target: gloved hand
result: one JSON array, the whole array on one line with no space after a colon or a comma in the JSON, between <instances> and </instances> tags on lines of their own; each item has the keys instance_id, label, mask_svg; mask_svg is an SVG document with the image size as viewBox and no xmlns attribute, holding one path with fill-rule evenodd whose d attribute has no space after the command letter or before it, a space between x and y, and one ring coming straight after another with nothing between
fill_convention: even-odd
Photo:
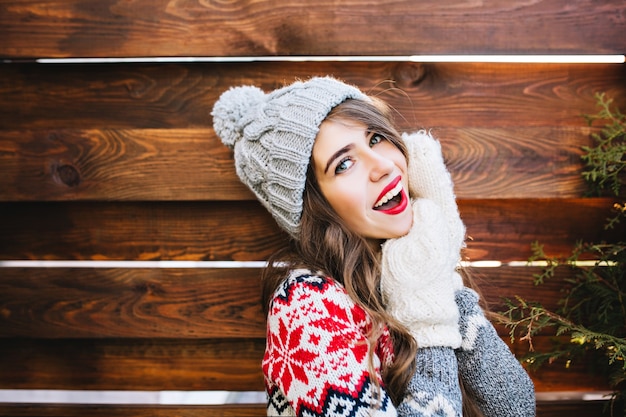
<instances>
[{"instance_id":1,"label":"gloved hand","mask_svg":"<svg viewBox=\"0 0 626 417\"><path fill-rule=\"evenodd\" d=\"M439 143L429 135L422 133L403 136L408 149L409 192L413 200L413 224L408 234L399 238L387 240L382 246L381 275L381 290L388 312L408 328L420 347L445 346L456 348L461 344L458 321L459 315L454 293L462 287L462 279L456 271L463 242L465 230L457 209L451 179L443 161Z\"/></svg>"},{"instance_id":2,"label":"gloved hand","mask_svg":"<svg viewBox=\"0 0 626 417\"><path fill-rule=\"evenodd\" d=\"M409 195L413 198L425 198L431 200L438 205L447 224L447 230L450 244L448 255L456 261L460 260L460 251L464 247L465 235L465 227L459 214L452 179L444 162L440 143L424 130L410 134L405 133L401 136L407 148L408 154Z\"/></svg>"}]
</instances>

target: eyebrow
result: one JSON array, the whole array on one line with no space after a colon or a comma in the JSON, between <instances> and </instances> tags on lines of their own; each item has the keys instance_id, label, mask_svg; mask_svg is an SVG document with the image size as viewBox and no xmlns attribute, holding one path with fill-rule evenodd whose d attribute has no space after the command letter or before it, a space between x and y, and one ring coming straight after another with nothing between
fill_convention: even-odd
<instances>
[{"instance_id":1,"label":"eyebrow","mask_svg":"<svg viewBox=\"0 0 626 417\"><path fill-rule=\"evenodd\" d=\"M349 151L353 146L353 144L349 144L335 152L329 159L325 168L324 173L325 175L329 169L331 164L338 158L343 154Z\"/></svg>"}]
</instances>

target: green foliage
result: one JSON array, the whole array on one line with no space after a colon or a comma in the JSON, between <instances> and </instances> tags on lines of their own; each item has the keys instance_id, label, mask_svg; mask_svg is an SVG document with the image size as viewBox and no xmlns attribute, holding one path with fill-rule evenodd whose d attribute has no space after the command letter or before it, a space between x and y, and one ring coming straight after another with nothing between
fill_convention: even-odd
<instances>
[{"instance_id":1,"label":"green foliage","mask_svg":"<svg viewBox=\"0 0 626 417\"><path fill-rule=\"evenodd\" d=\"M532 350L528 362L534 365L540 365L546 361L552 362L560 358L570 359L576 354L586 352L590 348L603 351L610 365L616 364L622 371L626 371L626 302L626 242L602 245L578 243L568 258L549 257L545 254L542 246L534 242L533 247L534 253L531 260L545 259L547 265L540 274L534 276L535 285L540 285L553 277L557 267L571 268L575 272L572 278L565 279L567 290L559 302L559 307L554 313L537 303L529 302L518 297L515 301L508 300L507 304L509 309L502 314L506 315L512 340L518 337L529 342ZM559 350L541 354L535 353L531 337L546 329L558 336L568 334L572 346L561 346ZM580 258L593 255L594 263L590 266L579 266Z\"/></svg>"},{"instance_id":2,"label":"green foliage","mask_svg":"<svg viewBox=\"0 0 626 417\"><path fill-rule=\"evenodd\" d=\"M565 281L563 295L556 310L552 311L535 302L530 302L518 297L514 300L506 300L508 309L502 313L502 319L509 329L512 341L517 339L529 342L529 352L523 359L532 369L548 363L564 363L567 367L576 362L591 364L591 368L604 374L614 391L613 397L624 404L621 412L626 416L626 322L626 239L622 236L617 243L601 243L577 242L569 257L550 257L544 251L544 246L536 242L531 243L532 255L529 261L542 261L545 265L540 274L533 275L535 286L554 278L557 268L567 268L573 271ZM600 120L606 123L600 134L592 134L596 147L583 147L585 154L581 157L587 166L581 175L590 185L592 195L601 195L608 189L619 198L622 189L626 150L626 119L619 111L610 109L612 101L603 94L596 94L596 100L600 110L597 114L585 117L589 123ZM533 337L539 333L557 335L557 341L548 352L537 352L533 343ZM608 219L605 228L613 228L626 217L626 203L614 203L615 216ZM594 259L591 264L581 261L586 259Z\"/></svg>"},{"instance_id":3,"label":"green foliage","mask_svg":"<svg viewBox=\"0 0 626 417\"><path fill-rule=\"evenodd\" d=\"M590 126L596 121L602 121L606 122L600 134L596 133L591 134L596 146L582 148L585 153L582 158L586 165L586 169L582 173L583 178L591 185L591 194L599 195L607 186L615 195L619 195L620 186L624 182L619 176L626 166L626 117L617 109L612 110L610 107L613 100L606 98L604 93L599 93L595 96L600 109L597 114L584 116Z\"/></svg>"}]
</instances>

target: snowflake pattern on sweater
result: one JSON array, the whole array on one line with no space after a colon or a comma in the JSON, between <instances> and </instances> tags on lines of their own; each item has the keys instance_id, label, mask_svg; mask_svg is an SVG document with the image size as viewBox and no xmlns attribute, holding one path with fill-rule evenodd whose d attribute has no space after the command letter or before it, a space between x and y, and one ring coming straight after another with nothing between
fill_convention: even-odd
<instances>
[{"instance_id":1,"label":"snowflake pattern on sweater","mask_svg":"<svg viewBox=\"0 0 626 417\"><path fill-rule=\"evenodd\" d=\"M375 376L370 373L368 364L369 346L366 335L371 326L367 313L352 301L341 284L329 278L323 277L304 270L295 270L275 293L268 316L266 350L262 364L268 397L268 416L396 416L396 411L382 384L380 373L381 363L389 364L393 359L392 345L388 330L383 332L374 355ZM374 379L379 383L380 389L374 384Z\"/></svg>"}]
</instances>

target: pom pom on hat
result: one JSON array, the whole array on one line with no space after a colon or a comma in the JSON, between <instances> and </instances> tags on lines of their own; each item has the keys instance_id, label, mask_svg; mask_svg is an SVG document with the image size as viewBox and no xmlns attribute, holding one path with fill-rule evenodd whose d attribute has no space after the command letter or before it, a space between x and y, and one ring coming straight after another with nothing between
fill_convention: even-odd
<instances>
[{"instance_id":1,"label":"pom pom on hat","mask_svg":"<svg viewBox=\"0 0 626 417\"><path fill-rule=\"evenodd\" d=\"M242 86L240 87L234 87L223 93L219 100L213 108L214 128L217 134L221 139L223 143L232 149L243 134L243 124L252 112L265 97L265 93L257 87L253 86Z\"/></svg>"},{"instance_id":2,"label":"pom pom on hat","mask_svg":"<svg viewBox=\"0 0 626 417\"><path fill-rule=\"evenodd\" d=\"M234 150L235 167L239 177L273 216L279 225L293 237L298 238L303 202L303 195L307 171L314 142L322 122L333 108L347 99L370 100L357 88L330 77L315 77L305 81L299 81L266 94L260 89L254 86L233 87L222 94L214 106L212 113L214 130L225 145Z\"/></svg>"}]
</instances>

